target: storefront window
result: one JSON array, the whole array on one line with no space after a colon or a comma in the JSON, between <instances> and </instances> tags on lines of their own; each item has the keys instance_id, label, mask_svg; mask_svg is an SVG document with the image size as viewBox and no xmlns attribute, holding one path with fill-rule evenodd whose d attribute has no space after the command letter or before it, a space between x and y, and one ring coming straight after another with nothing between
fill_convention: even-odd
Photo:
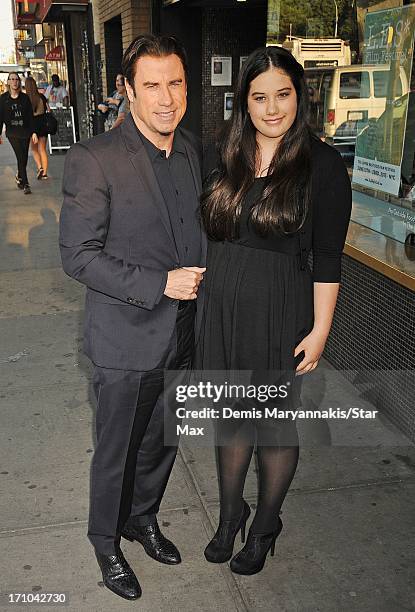
<instances>
[{"instance_id":1,"label":"storefront window","mask_svg":"<svg viewBox=\"0 0 415 612\"><path fill-rule=\"evenodd\" d=\"M377 10L382 3L371 3L368 12L364 11L364 21L361 25L363 56L363 67L367 64L372 83L372 91L368 114L357 130L353 165L352 182L354 194L353 220L402 242L410 243L415 233L415 78L413 64L415 21L415 4L391 9ZM345 82L345 91L353 96L353 85ZM361 0L360 7L367 10L367 1ZM361 79L361 93L364 87ZM357 81L354 89L357 93Z\"/></svg>"},{"instance_id":2,"label":"storefront window","mask_svg":"<svg viewBox=\"0 0 415 612\"><path fill-rule=\"evenodd\" d=\"M415 74L413 63L415 24L415 1L408 5L384 9L385 2L373 0L357 0L357 11L359 38L358 64L347 62L343 65L305 67L305 73L310 99L310 121L313 129L325 141L339 150L348 167L353 189L353 221L403 242L413 239L415 232Z\"/></svg>"},{"instance_id":3,"label":"storefront window","mask_svg":"<svg viewBox=\"0 0 415 612\"><path fill-rule=\"evenodd\" d=\"M45 41L45 47L47 62L47 74L49 83L50 83L52 74L58 74L63 85L68 89L68 78L67 57L65 39L64 24L60 22L58 23L42 24L47 33Z\"/></svg>"}]
</instances>

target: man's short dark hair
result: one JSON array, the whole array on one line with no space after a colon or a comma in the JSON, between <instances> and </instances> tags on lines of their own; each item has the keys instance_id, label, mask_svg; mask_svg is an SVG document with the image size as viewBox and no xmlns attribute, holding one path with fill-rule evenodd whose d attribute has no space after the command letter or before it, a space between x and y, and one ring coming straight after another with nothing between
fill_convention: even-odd
<instances>
[{"instance_id":1,"label":"man's short dark hair","mask_svg":"<svg viewBox=\"0 0 415 612\"><path fill-rule=\"evenodd\" d=\"M188 66L186 53L182 43L172 36L161 36L150 34L145 34L137 37L129 46L125 52L122 60L121 71L132 88L135 95L134 80L137 60L141 57L145 56L158 57L165 57L174 54L178 56L182 63L186 79L188 81Z\"/></svg>"}]
</instances>

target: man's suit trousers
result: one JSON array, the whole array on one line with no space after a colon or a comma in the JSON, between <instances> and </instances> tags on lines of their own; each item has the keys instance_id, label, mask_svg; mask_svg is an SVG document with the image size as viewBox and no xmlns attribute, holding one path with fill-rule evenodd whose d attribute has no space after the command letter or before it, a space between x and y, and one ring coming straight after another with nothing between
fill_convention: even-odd
<instances>
[{"instance_id":1,"label":"man's suit trousers","mask_svg":"<svg viewBox=\"0 0 415 612\"><path fill-rule=\"evenodd\" d=\"M98 552L108 555L115 554L123 526L131 515L137 524L145 525L153 522L166 487L177 451L177 446L164 446L164 433L165 406L164 397L164 370L184 370L189 369L194 346L194 328L195 304L191 301L178 311L175 329L165 357L156 369L146 372L118 370L95 367L94 389L97 400L96 425L97 442L91 466L91 483L88 537Z\"/></svg>"}]
</instances>

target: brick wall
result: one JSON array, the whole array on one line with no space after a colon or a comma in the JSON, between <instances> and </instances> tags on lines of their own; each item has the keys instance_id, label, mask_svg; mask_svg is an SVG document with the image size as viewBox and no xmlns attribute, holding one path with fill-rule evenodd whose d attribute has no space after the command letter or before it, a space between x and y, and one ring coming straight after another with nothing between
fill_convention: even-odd
<instances>
[{"instance_id":1,"label":"brick wall","mask_svg":"<svg viewBox=\"0 0 415 612\"><path fill-rule=\"evenodd\" d=\"M107 60L104 40L104 23L108 20L119 15L121 16L122 30L122 46L124 51L137 35L151 31L151 0L117 0L117 3L112 0L100 0L99 5L100 34L101 50L101 56L104 67ZM103 74L103 91L106 92L112 87L112 84L107 84L106 74L104 69Z\"/></svg>"}]
</instances>

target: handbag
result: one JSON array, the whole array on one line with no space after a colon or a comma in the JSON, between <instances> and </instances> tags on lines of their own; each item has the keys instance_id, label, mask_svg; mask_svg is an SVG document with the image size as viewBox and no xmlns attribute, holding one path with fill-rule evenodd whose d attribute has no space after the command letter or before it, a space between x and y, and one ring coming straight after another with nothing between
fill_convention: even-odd
<instances>
[{"instance_id":1,"label":"handbag","mask_svg":"<svg viewBox=\"0 0 415 612\"><path fill-rule=\"evenodd\" d=\"M49 111L45 113L44 124L45 122L45 130L48 134L53 135L55 135L57 131L58 127L58 122L56 118L53 113Z\"/></svg>"}]
</instances>

